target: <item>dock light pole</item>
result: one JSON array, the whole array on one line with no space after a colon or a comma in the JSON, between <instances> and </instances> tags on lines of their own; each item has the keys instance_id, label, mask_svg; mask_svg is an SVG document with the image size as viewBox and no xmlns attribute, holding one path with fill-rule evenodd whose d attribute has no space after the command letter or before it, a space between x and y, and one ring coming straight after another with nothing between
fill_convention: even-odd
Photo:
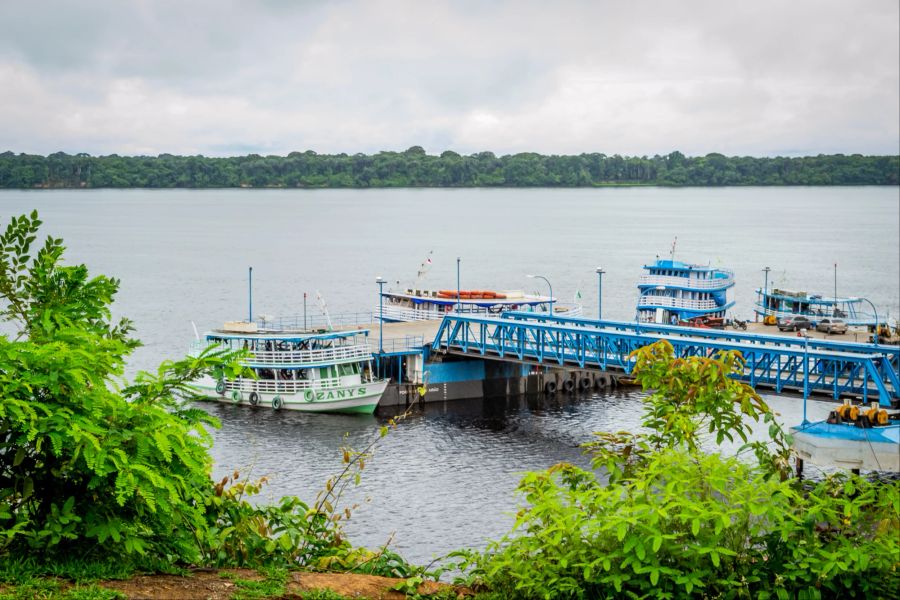
<instances>
[{"instance_id":1,"label":"dock light pole","mask_svg":"<svg viewBox=\"0 0 900 600\"><path fill-rule=\"evenodd\" d=\"M376 281L379 287L379 305L380 309L379 326L379 354L383 354L383 287L385 280L381 276L377 276Z\"/></svg>"},{"instance_id":2,"label":"dock light pole","mask_svg":"<svg viewBox=\"0 0 900 600\"><path fill-rule=\"evenodd\" d=\"M875 316L875 323L874 344L876 345L878 344L879 330L879 323L876 306L868 299L864 297L861 297L858 299L866 301L872 308Z\"/></svg>"},{"instance_id":3,"label":"dock light pole","mask_svg":"<svg viewBox=\"0 0 900 600\"><path fill-rule=\"evenodd\" d=\"M461 313L461 306L460 283L460 266L461 258L457 257L456 261L457 265L457 301L456 306L457 304L456 312Z\"/></svg>"},{"instance_id":4,"label":"dock light pole","mask_svg":"<svg viewBox=\"0 0 900 600\"><path fill-rule=\"evenodd\" d=\"M553 316L553 297L552 286L549 280L545 277L541 275L532 275L530 274L525 276L528 278L536 278L544 280L548 285L550 292L549 308L549 312L550 316Z\"/></svg>"},{"instance_id":5,"label":"dock light pole","mask_svg":"<svg viewBox=\"0 0 900 600\"><path fill-rule=\"evenodd\" d=\"M252 314L252 266L250 266L248 273L248 323L253 323Z\"/></svg>"},{"instance_id":6,"label":"dock light pole","mask_svg":"<svg viewBox=\"0 0 900 600\"><path fill-rule=\"evenodd\" d=\"M836 317L837 315L837 263L834 263L834 300L832 316ZM876 330L877 328L877 318L876 320Z\"/></svg>"},{"instance_id":7,"label":"dock light pole","mask_svg":"<svg viewBox=\"0 0 900 600\"><path fill-rule=\"evenodd\" d=\"M602 320L602 276L605 271L599 266L596 268L596 272L598 275L598 320Z\"/></svg>"},{"instance_id":8,"label":"dock light pole","mask_svg":"<svg viewBox=\"0 0 900 600\"><path fill-rule=\"evenodd\" d=\"M771 267L766 266L762 270L765 274L764 286L763 293L761 296L761 301L763 305L764 311L764 322L767 315L768 317L767 294L768 289L767 285L768 279L768 275L771 270Z\"/></svg>"}]
</instances>

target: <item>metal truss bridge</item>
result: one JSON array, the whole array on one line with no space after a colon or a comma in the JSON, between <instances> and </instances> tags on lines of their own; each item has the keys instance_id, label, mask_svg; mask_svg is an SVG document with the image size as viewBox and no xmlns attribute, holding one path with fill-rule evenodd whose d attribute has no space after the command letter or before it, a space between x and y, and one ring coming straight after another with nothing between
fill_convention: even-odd
<instances>
[{"instance_id":1,"label":"metal truss bridge","mask_svg":"<svg viewBox=\"0 0 900 600\"><path fill-rule=\"evenodd\" d=\"M606 371L615 370L630 374L634 361L629 356L633 350L666 339L679 357L710 356L722 351L738 350L745 360L745 370L739 378L754 387L761 386L773 387L778 394L786 389L831 394L835 399L848 394L858 395L868 403L870 395L885 406L900 402L900 348L893 346L721 331L648 324L543 316L522 312L508 312L496 317L467 316L451 313L444 317L432 345L432 351L488 359L514 361L553 367Z\"/></svg>"}]
</instances>

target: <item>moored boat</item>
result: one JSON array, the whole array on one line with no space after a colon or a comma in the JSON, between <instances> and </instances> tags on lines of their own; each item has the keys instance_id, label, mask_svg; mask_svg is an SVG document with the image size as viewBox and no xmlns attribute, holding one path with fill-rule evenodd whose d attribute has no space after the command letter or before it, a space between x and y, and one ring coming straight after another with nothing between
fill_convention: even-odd
<instances>
[{"instance_id":1,"label":"moored boat","mask_svg":"<svg viewBox=\"0 0 900 600\"><path fill-rule=\"evenodd\" d=\"M843 319L850 326L874 326L876 322L874 313L863 312L865 299L857 297L829 297L817 294L810 294L805 291L797 291L775 288L766 289L756 288L757 300L754 310L764 321L768 318L770 323L792 316L805 316L815 325L824 317L834 317Z\"/></svg>"},{"instance_id":2,"label":"moored boat","mask_svg":"<svg viewBox=\"0 0 900 600\"><path fill-rule=\"evenodd\" d=\"M583 315L582 305L559 303L555 297L527 294L520 290L505 290L501 291L487 290L436 290L410 288L403 291L385 291L382 295L382 304L373 309L376 316L383 315L384 322L398 322L421 321L440 319L449 312L456 312L474 315L493 315L515 310L549 314L552 306L552 314L558 316L575 317Z\"/></svg>"},{"instance_id":3,"label":"moored boat","mask_svg":"<svg viewBox=\"0 0 900 600\"><path fill-rule=\"evenodd\" d=\"M387 380L374 378L372 366L372 353L367 341L368 330L357 330L341 332L312 332L297 330L259 328L256 323L232 322L220 329L209 332L195 344L193 351L198 352L213 344L227 349L248 351L243 363L255 373L256 378L227 379L221 376L206 376L193 385L201 394L221 402L308 412L373 413L387 385Z\"/></svg>"},{"instance_id":4,"label":"moored boat","mask_svg":"<svg viewBox=\"0 0 900 600\"><path fill-rule=\"evenodd\" d=\"M806 422L791 429L794 449L800 461L805 461L822 466L829 466L857 470L900 472L900 413L893 413L875 403L868 407L852 404L849 400L830 413L826 421ZM802 469L802 462L797 466Z\"/></svg>"},{"instance_id":5,"label":"moored boat","mask_svg":"<svg viewBox=\"0 0 900 600\"><path fill-rule=\"evenodd\" d=\"M639 322L672 324L682 322L686 322L700 318L708 320L724 320L727 310L733 306L734 302L730 297L730 291L734 284L734 276L732 271L720 268L686 263L672 259L657 259L655 263L643 266L647 273L641 276L637 286L640 292L636 308L636 318Z\"/></svg>"}]
</instances>

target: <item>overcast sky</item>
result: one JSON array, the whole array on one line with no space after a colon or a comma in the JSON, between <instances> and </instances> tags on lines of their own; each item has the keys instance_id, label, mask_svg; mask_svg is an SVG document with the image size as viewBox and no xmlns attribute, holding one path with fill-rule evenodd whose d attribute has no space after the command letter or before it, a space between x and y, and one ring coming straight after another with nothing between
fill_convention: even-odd
<instances>
[{"instance_id":1,"label":"overcast sky","mask_svg":"<svg viewBox=\"0 0 900 600\"><path fill-rule=\"evenodd\" d=\"M900 7L898 0L673 1L597 0L583 2L350 0L327 2L278 0L0 0L0 150L46 154L58 151L98 154L280 154L311 149L321 153L401 150L420 144L431 154L450 149L465 154L481 151L650 155L678 150L693 156L715 151L731 155L812 155L822 153L898 154L900 141Z\"/></svg>"}]
</instances>

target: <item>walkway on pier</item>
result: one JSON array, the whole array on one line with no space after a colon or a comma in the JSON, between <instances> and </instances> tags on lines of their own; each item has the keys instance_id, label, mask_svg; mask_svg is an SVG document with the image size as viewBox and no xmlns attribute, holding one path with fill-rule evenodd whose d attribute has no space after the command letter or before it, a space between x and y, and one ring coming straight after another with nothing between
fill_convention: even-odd
<instances>
[{"instance_id":1,"label":"walkway on pier","mask_svg":"<svg viewBox=\"0 0 900 600\"><path fill-rule=\"evenodd\" d=\"M741 379L753 386L771 386L779 393L786 388L829 393L836 399L845 394L860 395L866 402L872 394L884 406L900 401L900 347L714 330L574 318L563 318L510 312L498 317L479 317L450 314L441 321L432 346L433 351L467 356L591 370L619 370L630 373L634 363L629 354L636 349L664 339L671 343L677 356L709 356L719 351L736 350L741 352L747 364Z\"/></svg>"}]
</instances>

